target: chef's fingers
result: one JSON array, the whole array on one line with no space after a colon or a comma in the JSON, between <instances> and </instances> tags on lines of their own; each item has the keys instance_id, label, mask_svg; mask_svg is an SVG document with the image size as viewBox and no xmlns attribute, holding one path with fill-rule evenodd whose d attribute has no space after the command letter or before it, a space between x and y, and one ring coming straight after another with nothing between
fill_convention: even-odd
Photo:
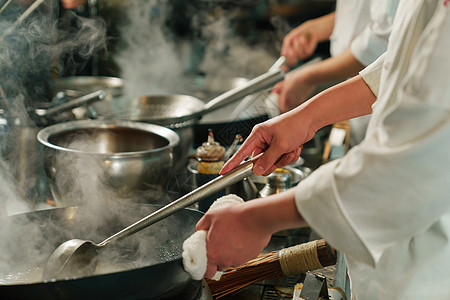
<instances>
[{"instance_id":1,"label":"chef's fingers","mask_svg":"<svg viewBox=\"0 0 450 300\"><path fill-rule=\"evenodd\" d=\"M234 168L238 165L246 158L252 154L258 148L260 147L256 146L261 142L260 138L255 135L251 134L242 145L239 149L225 164L222 168L220 172L221 175L225 174Z\"/></svg>"},{"instance_id":2,"label":"chef's fingers","mask_svg":"<svg viewBox=\"0 0 450 300\"><path fill-rule=\"evenodd\" d=\"M296 55L296 59L304 59L308 57L306 50L307 39L302 35L295 39L292 44L292 48L294 49ZM296 64L298 62L297 60Z\"/></svg>"},{"instance_id":3,"label":"chef's fingers","mask_svg":"<svg viewBox=\"0 0 450 300\"><path fill-rule=\"evenodd\" d=\"M266 173L266 172L270 172L271 169L275 170L276 168L276 163L284 153L283 150L276 142L272 141L271 145L268 148L262 156L256 161L254 165L253 170L256 175L262 175ZM275 166L275 169L272 168Z\"/></svg>"},{"instance_id":4,"label":"chef's fingers","mask_svg":"<svg viewBox=\"0 0 450 300\"><path fill-rule=\"evenodd\" d=\"M295 36L296 35L292 32L291 32L287 34L283 40L283 43L281 49L280 56L285 56L287 59L289 55L289 53L288 52L291 47L292 40Z\"/></svg>"},{"instance_id":5,"label":"chef's fingers","mask_svg":"<svg viewBox=\"0 0 450 300\"><path fill-rule=\"evenodd\" d=\"M298 60L297 55L298 57L298 55L295 48L291 46L287 51L286 60L286 64L292 67L297 65Z\"/></svg>"},{"instance_id":6,"label":"chef's fingers","mask_svg":"<svg viewBox=\"0 0 450 300\"><path fill-rule=\"evenodd\" d=\"M213 264L208 261L206 271L204 277L210 279L215 275L218 270L217 267L217 265Z\"/></svg>"},{"instance_id":7,"label":"chef's fingers","mask_svg":"<svg viewBox=\"0 0 450 300\"><path fill-rule=\"evenodd\" d=\"M271 93L280 94L281 91L283 87L284 81L282 81L278 83L272 88Z\"/></svg>"},{"instance_id":8,"label":"chef's fingers","mask_svg":"<svg viewBox=\"0 0 450 300\"><path fill-rule=\"evenodd\" d=\"M197 222L196 226L196 230L198 231L200 230L204 230L208 231L211 225L211 220L208 214L206 214Z\"/></svg>"},{"instance_id":9,"label":"chef's fingers","mask_svg":"<svg viewBox=\"0 0 450 300\"><path fill-rule=\"evenodd\" d=\"M302 147L300 147L295 150L282 156L281 157L276 164L277 167L284 167L284 166L292 164L298 160L300 156Z\"/></svg>"},{"instance_id":10,"label":"chef's fingers","mask_svg":"<svg viewBox=\"0 0 450 300\"><path fill-rule=\"evenodd\" d=\"M278 167L275 165L273 165L273 166L268 169L270 170L268 170L263 174L261 175L263 176L267 176L274 172Z\"/></svg>"},{"instance_id":11,"label":"chef's fingers","mask_svg":"<svg viewBox=\"0 0 450 300\"><path fill-rule=\"evenodd\" d=\"M221 272L225 271L231 267L225 266L217 266L217 271L221 271Z\"/></svg>"},{"instance_id":12,"label":"chef's fingers","mask_svg":"<svg viewBox=\"0 0 450 300\"><path fill-rule=\"evenodd\" d=\"M312 55L314 52L316 48L318 43L315 39L314 37L310 37L307 44L305 46L305 50L308 55L308 57Z\"/></svg>"},{"instance_id":13,"label":"chef's fingers","mask_svg":"<svg viewBox=\"0 0 450 300\"><path fill-rule=\"evenodd\" d=\"M228 173L230 171L238 165L247 157L252 153L252 149L245 149L241 150L242 148L242 147L225 163L220 172L221 175Z\"/></svg>"},{"instance_id":14,"label":"chef's fingers","mask_svg":"<svg viewBox=\"0 0 450 300\"><path fill-rule=\"evenodd\" d=\"M259 154L264 152L264 150L259 148L256 148L253 153L252 156L253 157L257 156Z\"/></svg>"},{"instance_id":15,"label":"chef's fingers","mask_svg":"<svg viewBox=\"0 0 450 300\"><path fill-rule=\"evenodd\" d=\"M280 111L280 113L285 113L287 110L287 106L286 102L287 102L286 94L284 93L280 93L278 99L277 98L278 104L278 108Z\"/></svg>"},{"instance_id":16,"label":"chef's fingers","mask_svg":"<svg viewBox=\"0 0 450 300\"><path fill-rule=\"evenodd\" d=\"M295 162L299 159L301 151L301 150L300 146L299 148L289 153L282 155L278 161L263 174L263 176L267 176L274 172L277 168L281 168L287 165L289 165Z\"/></svg>"}]
</instances>

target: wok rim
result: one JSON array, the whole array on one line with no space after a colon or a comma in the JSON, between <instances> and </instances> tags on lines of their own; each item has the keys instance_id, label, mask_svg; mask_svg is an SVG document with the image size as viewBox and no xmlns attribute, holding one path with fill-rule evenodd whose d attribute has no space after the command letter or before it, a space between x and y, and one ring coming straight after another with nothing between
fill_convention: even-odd
<instances>
[{"instance_id":1,"label":"wok rim","mask_svg":"<svg viewBox=\"0 0 450 300\"><path fill-rule=\"evenodd\" d=\"M125 276L130 273L135 271L156 268L163 265L172 264L176 264L180 263L183 266L182 257L176 259L141 267L119 271L94 275L82 277L75 277L60 279L56 279L44 280L36 282L22 283L4 284L0 284L0 291L4 287L10 287L31 286L35 286L43 284L63 282L79 281L85 279L98 278L100 279L105 277L120 276ZM189 276L191 275L182 267L182 271Z\"/></svg>"},{"instance_id":2,"label":"wok rim","mask_svg":"<svg viewBox=\"0 0 450 300\"><path fill-rule=\"evenodd\" d=\"M129 120L135 122L151 123L166 127L166 128L175 129L188 127L198 122L201 117L206 105L205 101L197 97L188 94L176 93L157 93L155 94L151 94L132 96L125 96L112 99L109 101L119 101L125 99L128 101L142 102L160 98L165 101L175 98L179 102L184 99L188 101L187 105L192 107L194 111L178 116L161 116L163 117L141 115L134 117L120 117L120 112L115 112L110 115L102 116L103 118L111 120L115 119L118 120Z\"/></svg>"},{"instance_id":3,"label":"wok rim","mask_svg":"<svg viewBox=\"0 0 450 300\"><path fill-rule=\"evenodd\" d=\"M104 85L108 88L123 88L124 84L124 80L120 77L108 76L70 76L66 77L62 77L54 79L50 82L50 86L55 87L59 85L67 84L80 85L86 85L94 83Z\"/></svg>"},{"instance_id":4,"label":"wok rim","mask_svg":"<svg viewBox=\"0 0 450 300\"><path fill-rule=\"evenodd\" d=\"M110 158L119 157L133 157L162 152L166 150L172 149L180 143L180 136L172 130L166 127L149 123L126 120L106 120L79 120L60 123L46 127L40 130L37 135L37 140L43 145L51 149L71 153L90 155L95 155L101 157L106 157ZM120 128L135 129L151 133L167 140L168 144L160 148L138 151L105 153L89 151L83 151L60 146L54 144L49 142L49 139L54 135L77 129L88 129L91 128L100 128L104 129L113 128Z\"/></svg>"},{"instance_id":5,"label":"wok rim","mask_svg":"<svg viewBox=\"0 0 450 300\"><path fill-rule=\"evenodd\" d=\"M189 273L184 269L183 260L181 253L178 258L150 265L119 271L107 273L99 274L95 274L90 276L80 277L73 277L61 279L41 280L42 281L22 283L4 284L0 284L0 292L3 288L14 287L22 287L37 286L55 283L79 281L82 280L89 280L93 278L99 279L109 277L116 277L126 276L132 272L141 270L152 269L160 267L164 265L166 266L169 264L181 264L181 268L183 273L190 277L191 277ZM18 216L25 216L31 213L38 213L40 212L45 213L46 210L49 214L52 211L64 211L69 209L73 209L77 210L83 207L79 206L69 206L65 207L56 207L48 209L17 214L0 218L0 220L4 218L7 219L12 218ZM204 213L198 210L191 208L187 207L182 210L187 210L193 213L200 214L198 215L203 217ZM164 205L154 204L138 204L140 205L156 207L161 207Z\"/></svg>"}]
</instances>

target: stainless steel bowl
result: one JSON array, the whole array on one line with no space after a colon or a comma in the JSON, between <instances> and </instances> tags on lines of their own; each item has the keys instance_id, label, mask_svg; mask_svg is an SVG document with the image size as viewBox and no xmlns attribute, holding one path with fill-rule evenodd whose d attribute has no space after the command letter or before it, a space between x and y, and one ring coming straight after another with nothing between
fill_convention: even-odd
<instances>
[{"instance_id":1,"label":"stainless steel bowl","mask_svg":"<svg viewBox=\"0 0 450 300\"><path fill-rule=\"evenodd\" d=\"M87 201L116 201L151 202L157 203L163 194L165 184L168 179L173 163L173 149L179 142L179 137L175 132L167 128L152 124L120 120L83 120L57 124L45 128L39 131L37 136L38 140L43 146L45 172L52 194L57 205L62 206L83 204Z\"/></svg>"}]
</instances>

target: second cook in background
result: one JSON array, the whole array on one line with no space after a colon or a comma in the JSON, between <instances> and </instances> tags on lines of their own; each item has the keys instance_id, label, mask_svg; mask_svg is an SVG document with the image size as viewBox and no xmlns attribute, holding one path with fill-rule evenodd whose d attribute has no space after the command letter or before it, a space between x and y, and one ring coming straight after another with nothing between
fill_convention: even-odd
<instances>
[{"instance_id":1,"label":"second cook in background","mask_svg":"<svg viewBox=\"0 0 450 300\"><path fill-rule=\"evenodd\" d=\"M389 37L399 0L336 0L336 11L320 18L307 21L291 31L284 39L281 54L287 58L287 64L294 67L299 61L307 58L313 54L318 42L330 40L330 52L332 57L318 63L306 66L287 75L286 79L274 87L273 92L279 94L279 108L281 112L289 111L308 99L315 90L317 86L323 84L330 85L356 75L365 67L372 63L382 54L386 51ZM350 141L351 145L357 144L363 139L369 117L359 117L350 121L352 127Z\"/></svg>"}]
</instances>

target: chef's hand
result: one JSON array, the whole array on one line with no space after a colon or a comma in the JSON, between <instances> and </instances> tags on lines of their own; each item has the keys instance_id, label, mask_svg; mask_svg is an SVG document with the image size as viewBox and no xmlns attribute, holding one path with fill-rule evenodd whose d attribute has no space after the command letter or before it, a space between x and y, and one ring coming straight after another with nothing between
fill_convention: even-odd
<instances>
[{"instance_id":1,"label":"chef's hand","mask_svg":"<svg viewBox=\"0 0 450 300\"><path fill-rule=\"evenodd\" d=\"M279 95L278 100L278 106L281 113L284 113L296 107L307 100L314 90L315 90L316 86L311 79L310 72L314 67L314 65L302 68L287 75L285 79L281 82L275 85L271 93L275 93Z\"/></svg>"},{"instance_id":2,"label":"chef's hand","mask_svg":"<svg viewBox=\"0 0 450 300\"><path fill-rule=\"evenodd\" d=\"M334 24L334 13L305 22L288 33L284 38L280 56L285 56L287 60L287 64L290 66L295 66L298 62L311 56L314 52L319 42L327 40L331 34Z\"/></svg>"},{"instance_id":3,"label":"chef's hand","mask_svg":"<svg viewBox=\"0 0 450 300\"><path fill-rule=\"evenodd\" d=\"M266 245L268 244L273 233L290 228L296 228L307 225L305 221L298 211L295 200L295 188L290 190L258 199L239 204L228 205L208 210L197 224L197 230L207 230L207 257L208 261L205 276L207 279L213 277L217 271L223 271L232 266L236 267L245 263L259 255Z\"/></svg>"},{"instance_id":4,"label":"chef's hand","mask_svg":"<svg viewBox=\"0 0 450 300\"><path fill-rule=\"evenodd\" d=\"M242 203L209 210L197 224L196 230L207 230L207 256L208 260L205 278L212 278L217 271L224 271L229 267L241 265L260 254L271 238L272 231L268 230L269 226L264 226L264 220L259 220L258 216L246 213L246 203Z\"/></svg>"},{"instance_id":5,"label":"chef's hand","mask_svg":"<svg viewBox=\"0 0 450 300\"><path fill-rule=\"evenodd\" d=\"M286 113L259 124L254 127L250 135L240 148L224 166L220 173L225 174L235 167L246 158L251 155L256 155L263 152L265 153L254 163L253 172L257 175L267 175L273 172L277 168L294 163L299 159L302 147L302 145L313 137L316 132L309 129L307 118L309 118L307 114L300 117L302 110L302 106L294 110Z\"/></svg>"},{"instance_id":6,"label":"chef's hand","mask_svg":"<svg viewBox=\"0 0 450 300\"><path fill-rule=\"evenodd\" d=\"M86 2L86 0L61 0L62 4L65 9L72 9L77 8L77 7L85 4Z\"/></svg>"}]
</instances>

